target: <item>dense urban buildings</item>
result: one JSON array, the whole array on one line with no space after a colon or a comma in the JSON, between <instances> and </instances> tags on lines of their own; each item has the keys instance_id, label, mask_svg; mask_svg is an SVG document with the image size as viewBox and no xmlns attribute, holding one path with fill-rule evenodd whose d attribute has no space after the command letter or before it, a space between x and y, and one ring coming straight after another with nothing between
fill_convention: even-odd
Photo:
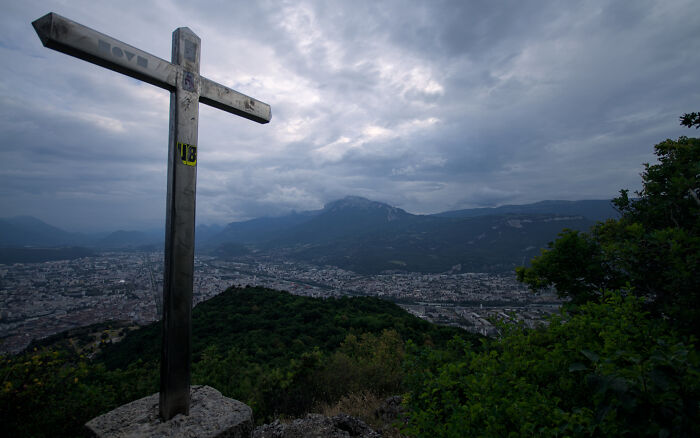
<instances>
[{"instance_id":1,"label":"dense urban buildings","mask_svg":"<svg viewBox=\"0 0 700 438\"><path fill-rule=\"evenodd\" d=\"M363 275L329 266L323 267L281 260L246 257L228 260L199 255L195 259L194 304L210 298L231 286L262 286L308 296L327 298L349 295L362 296L375 296L394 301L413 314L437 323L456 325L488 336L497 333L491 318L518 318L531 326L558 309L560 304L553 292L534 294L516 281L514 275L479 273L445 273L441 274L393 273L378 275ZM94 257L39 263L0 265L0 352L14 353L22 350L34 339L40 339L65 330L105 321L128 321L138 326L159 319L163 271L163 252L106 252Z\"/></svg>"}]
</instances>

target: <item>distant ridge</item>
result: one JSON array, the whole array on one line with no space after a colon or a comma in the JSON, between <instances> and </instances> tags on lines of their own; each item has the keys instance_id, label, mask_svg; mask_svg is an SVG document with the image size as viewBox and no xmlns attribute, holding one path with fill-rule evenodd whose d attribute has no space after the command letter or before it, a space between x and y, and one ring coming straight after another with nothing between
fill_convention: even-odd
<instances>
[{"instance_id":1,"label":"distant ridge","mask_svg":"<svg viewBox=\"0 0 700 438\"><path fill-rule=\"evenodd\" d=\"M330 265L370 274L401 271L426 272L511 272L515 266L525 264L564 228L586 230L597 221L617 217L617 213L607 200L561 201L544 201L531 204L457 210L430 215L416 215L391 205L356 196L347 197L327 203L322 210L289 213L283 216L262 218L230 223L224 227L199 225L195 233L197 252L225 257L247 257L261 255L294 259L320 265ZM20 217L0 219L0 247L9 248L37 247L48 248L84 246L93 249L140 250L162 250L163 230L123 231L100 235L88 235L67 232L33 217Z\"/></svg>"},{"instance_id":2,"label":"distant ridge","mask_svg":"<svg viewBox=\"0 0 700 438\"><path fill-rule=\"evenodd\" d=\"M225 226L222 231L211 236L203 243L205 247L215 246L223 242L232 242L248 244L259 244L279 235L284 231L294 226L307 221L322 210L299 213L293 212L287 215L276 217L263 217L240 222L232 222Z\"/></svg>"},{"instance_id":3,"label":"distant ridge","mask_svg":"<svg viewBox=\"0 0 700 438\"><path fill-rule=\"evenodd\" d=\"M134 230L120 230L109 233L86 234L69 232L49 224L32 216L19 216L7 218L0 218L0 248L46 249L51 248L86 247L93 249L124 250L162 250L164 241L164 229ZM216 225L199 225L196 230L197 246L207 239L221 232L223 227ZM53 254L61 254L54 251Z\"/></svg>"},{"instance_id":4,"label":"distant ridge","mask_svg":"<svg viewBox=\"0 0 700 438\"><path fill-rule=\"evenodd\" d=\"M499 207L466 209L444 212L432 215L439 217L473 217L489 215L512 214L551 214L562 215L581 216L594 221L603 221L610 218L616 218L620 215L614 208L610 200L587 200L575 201L553 200L546 200L530 204L518 205L504 205Z\"/></svg>"},{"instance_id":5,"label":"distant ridge","mask_svg":"<svg viewBox=\"0 0 700 438\"><path fill-rule=\"evenodd\" d=\"M495 271L512 271L516 266L526 263L564 228L586 230L597 221L617 216L616 211L605 200L569 201L546 201L526 205L462 210L431 215L415 215L388 204L354 196L350 196L326 204L322 210L297 213L275 218L263 218L227 224L223 232L211 238L206 245L213 254L219 246L233 244L239 254L241 245L272 255L278 255L322 265L332 265L368 274L397 271L442 272L450 270L478 272Z\"/></svg>"},{"instance_id":6,"label":"distant ridge","mask_svg":"<svg viewBox=\"0 0 700 438\"><path fill-rule=\"evenodd\" d=\"M75 233L70 233L46 223L36 218L29 216L16 216L18 217L4 218L0 219L0 247L23 246L55 246L78 245L85 244L86 240L85 236Z\"/></svg>"}]
</instances>

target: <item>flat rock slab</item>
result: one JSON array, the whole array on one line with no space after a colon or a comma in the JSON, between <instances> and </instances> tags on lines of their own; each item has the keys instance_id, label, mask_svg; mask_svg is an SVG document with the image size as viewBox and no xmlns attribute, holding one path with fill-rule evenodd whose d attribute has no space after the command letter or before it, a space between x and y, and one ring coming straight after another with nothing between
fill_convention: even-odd
<instances>
[{"instance_id":1,"label":"flat rock slab","mask_svg":"<svg viewBox=\"0 0 700 438\"><path fill-rule=\"evenodd\" d=\"M159 416L159 393L154 394L119 407L86 423L86 428L91 432L93 437L106 438L166 437L219 438L248 438L253 430L252 409L243 403L223 396L219 391L207 386L192 386L190 390L191 398L189 416L177 415L164 423Z\"/></svg>"}]
</instances>

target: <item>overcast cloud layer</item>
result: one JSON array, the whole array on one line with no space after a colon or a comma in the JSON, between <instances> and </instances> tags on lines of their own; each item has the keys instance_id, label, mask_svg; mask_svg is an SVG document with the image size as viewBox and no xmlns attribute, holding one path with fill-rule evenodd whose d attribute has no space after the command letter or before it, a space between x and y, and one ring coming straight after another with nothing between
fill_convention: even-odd
<instances>
[{"instance_id":1,"label":"overcast cloud layer","mask_svg":"<svg viewBox=\"0 0 700 438\"><path fill-rule=\"evenodd\" d=\"M86 231L164 226L169 94L160 89L41 46L30 23L50 10L160 57L169 60L172 30L186 25L202 38L201 74L272 105L272 123L263 126L201 104L200 108L197 207L198 224L223 223L296 210L320 209L325 203L351 194L384 201L413 213L429 213L470 207L525 203L548 199L602 199L614 197L621 188L639 189L642 163L653 161L653 145L667 138L698 134L677 125L681 113L700 110L700 34L698 1L366 1L137 1L100 2L92 1L4 1L0 24L0 135L3 140L0 173L1 216L32 215L66 229Z\"/></svg>"}]
</instances>

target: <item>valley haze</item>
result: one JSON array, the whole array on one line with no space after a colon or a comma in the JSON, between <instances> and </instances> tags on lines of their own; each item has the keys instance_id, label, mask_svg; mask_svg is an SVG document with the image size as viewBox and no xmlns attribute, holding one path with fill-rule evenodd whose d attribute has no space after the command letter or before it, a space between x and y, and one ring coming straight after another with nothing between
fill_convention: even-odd
<instances>
[{"instance_id":1,"label":"valley haze","mask_svg":"<svg viewBox=\"0 0 700 438\"><path fill-rule=\"evenodd\" d=\"M446 212L436 215L415 215L383 203L353 196L329 203L321 210L295 213L274 218L262 218L220 226L199 226L195 263L194 304L212 297L231 286L261 286L314 297L335 297L347 295L376 296L400 303L406 310L430 321L460 326L485 335L494 331L487 317L515 312L530 325L557 309L560 302L552 291L533 294L515 280L513 268L526 263L565 227L584 230L597 221L617 216L609 201L546 201L525 205ZM156 320L160 312L163 261L162 240L158 233L143 231L121 231L100 235L69 233L30 217L0 219L0 335L4 351L16 352L35 340L61 331L113 319L141 325Z\"/></svg>"},{"instance_id":2,"label":"valley haze","mask_svg":"<svg viewBox=\"0 0 700 438\"><path fill-rule=\"evenodd\" d=\"M363 273L376 273L393 270L427 272L444 272L459 264L467 272L511 271L517 264L523 264L533 256L563 228L585 230L597 221L618 216L610 202L603 200L569 201L544 201L532 204L450 211L432 215L415 215L390 205L356 196L350 196L329 203L321 210L294 212L285 216L259 218L225 225L198 225L196 231L197 253L224 257L244 256L250 253L273 255L320 265L331 265ZM117 250L162 250L164 233L162 229L117 231L99 234L70 233L31 217L0 218L0 247L46 247L73 246Z\"/></svg>"}]
</instances>

